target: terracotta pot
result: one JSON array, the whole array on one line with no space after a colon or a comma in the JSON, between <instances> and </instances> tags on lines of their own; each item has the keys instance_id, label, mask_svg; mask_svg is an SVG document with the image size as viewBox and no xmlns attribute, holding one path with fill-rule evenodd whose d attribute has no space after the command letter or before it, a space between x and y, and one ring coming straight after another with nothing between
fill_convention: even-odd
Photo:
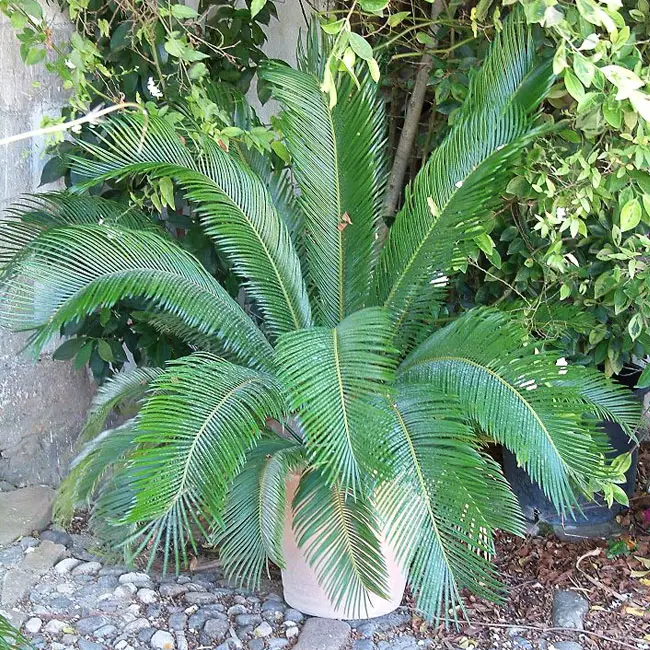
<instances>
[{"instance_id":1,"label":"terracotta pot","mask_svg":"<svg viewBox=\"0 0 650 650\"><path fill-rule=\"evenodd\" d=\"M293 528L293 515L291 504L299 482L299 475L292 475L287 482L287 506L285 510L284 540L283 547L285 567L282 571L282 575L285 601L292 607L308 615L326 618L346 619L372 618L392 612L401 604L406 584L406 574L398 564L394 550L384 539L382 545L388 571L388 599L381 598L373 594L370 595L368 608L361 611L347 611L342 607L337 608L330 600L319 583L315 572L308 563L304 552L298 547Z\"/></svg>"}]
</instances>

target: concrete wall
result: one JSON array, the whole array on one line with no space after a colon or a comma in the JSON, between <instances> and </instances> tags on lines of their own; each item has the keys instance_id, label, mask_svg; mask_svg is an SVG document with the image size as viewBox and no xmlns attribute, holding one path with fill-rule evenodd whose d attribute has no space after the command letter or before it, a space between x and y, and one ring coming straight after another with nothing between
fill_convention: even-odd
<instances>
[{"instance_id":1,"label":"concrete wall","mask_svg":"<svg viewBox=\"0 0 650 650\"><path fill-rule=\"evenodd\" d=\"M56 485L65 472L91 396L91 387L85 372L74 371L69 363L54 362L48 354L43 354L36 362L22 351L26 338L0 330L0 482L6 481L14 485L37 484ZM0 137L38 128L45 113L55 115L66 98L56 78L46 72L42 66L25 66L20 58L17 40L6 18L0 14ZM44 159L43 153L44 141L40 139L15 143L0 149L0 209L4 209L22 193L37 190ZM62 17L48 9L54 31L60 35L68 29Z\"/></svg>"}]
</instances>

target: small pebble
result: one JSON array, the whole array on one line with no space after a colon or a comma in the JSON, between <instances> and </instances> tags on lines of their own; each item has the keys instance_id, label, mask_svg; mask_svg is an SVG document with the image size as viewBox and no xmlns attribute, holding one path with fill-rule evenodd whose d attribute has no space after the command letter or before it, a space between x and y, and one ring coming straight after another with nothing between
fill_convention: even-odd
<instances>
[{"instance_id":1,"label":"small pebble","mask_svg":"<svg viewBox=\"0 0 650 650\"><path fill-rule=\"evenodd\" d=\"M254 632L256 636L262 638L270 636L273 632L273 628L270 626L268 622L264 621L259 625L255 628Z\"/></svg>"}]
</instances>

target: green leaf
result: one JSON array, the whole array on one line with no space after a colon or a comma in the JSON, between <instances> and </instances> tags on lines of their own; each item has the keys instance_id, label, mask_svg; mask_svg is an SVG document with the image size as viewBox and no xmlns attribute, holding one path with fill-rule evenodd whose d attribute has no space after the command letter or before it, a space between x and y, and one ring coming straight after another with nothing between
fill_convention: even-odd
<instances>
[{"instance_id":1,"label":"green leaf","mask_svg":"<svg viewBox=\"0 0 650 650\"><path fill-rule=\"evenodd\" d=\"M327 34L334 35L338 34L346 23L345 19L341 19L330 23L322 23L321 26L322 28Z\"/></svg>"},{"instance_id":2,"label":"green leaf","mask_svg":"<svg viewBox=\"0 0 650 650\"><path fill-rule=\"evenodd\" d=\"M639 202L636 198L628 201L623 207L620 214L620 228L622 232L634 229L640 222L642 213L642 209Z\"/></svg>"},{"instance_id":3,"label":"green leaf","mask_svg":"<svg viewBox=\"0 0 650 650\"><path fill-rule=\"evenodd\" d=\"M645 366L638 380L636 388L644 389L650 387L650 364Z\"/></svg>"},{"instance_id":4,"label":"green leaf","mask_svg":"<svg viewBox=\"0 0 650 650\"><path fill-rule=\"evenodd\" d=\"M47 53L44 47L40 46L34 46L29 48L25 57L24 56L24 61L26 65L33 65L38 63L45 59Z\"/></svg>"},{"instance_id":5,"label":"green leaf","mask_svg":"<svg viewBox=\"0 0 650 650\"><path fill-rule=\"evenodd\" d=\"M339 94L346 99L330 109L328 100L321 90L320 79L310 72L294 70L274 62L264 62L259 75L272 84L274 97L283 105L282 124L286 145L291 155L293 175L300 191L298 201L303 217L307 263L305 271L310 285L315 289L317 323L333 327L349 314L365 306L376 256L378 225L377 218L383 202L384 182L387 172L387 150L385 144L385 109L379 95L379 89L366 70L359 70L360 90L356 89L350 75L339 75ZM300 63L306 68L322 58L314 51Z\"/></svg>"},{"instance_id":6,"label":"green leaf","mask_svg":"<svg viewBox=\"0 0 650 650\"><path fill-rule=\"evenodd\" d=\"M115 357L113 351L109 343L104 339L97 339L98 351L98 355L107 363L115 361Z\"/></svg>"},{"instance_id":7,"label":"green leaf","mask_svg":"<svg viewBox=\"0 0 650 650\"><path fill-rule=\"evenodd\" d=\"M174 188L171 178L167 177L162 177L159 182L159 187L164 203L172 209L175 209Z\"/></svg>"},{"instance_id":8,"label":"green leaf","mask_svg":"<svg viewBox=\"0 0 650 650\"><path fill-rule=\"evenodd\" d=\"M266 4L267 0L251 0L251 17L253 18L263 9Z\"/></svg>"},{"instance_id":9,"label":"green leaf","mask_svg":"<svg viewBox=\"0 0 650 650\"><path fill-rule=\"evenodd\" d=\"M288 333L279 338L276 350L279 376L286 387L291 408L297 413L305 430L305 446L312 465L321 472L330 485L338 485L357 494L363 491L367 476L376 476L384 467L381 444L385 419L375 399L392 379L395 362L391 354L391 324L389 312L380 308L369 308L351 314L334 329L319 327Z\"/></svg>"},{"instance_id":10,"label":"green leaf","mask_svg":"<svg viewBox=\"0 0 650 650\"><path fill-rule=\"evenodd\" d=\"M81 369L89 363L95 344L95 340L84 339L84 343L79 350L74 360L74 368Z\"/></svg>"},{"instance_id":11,"label":"green leaf","mask_svg":"<svg viewBox=\"0 0 650 650\"><path fill-rule=\"evenodd\" d=\"M363 60L368 61L373 58L373 53L372 48L368 42L360 35L352 31L349 35L349 44L353 51Z\"/></svg>"},{"instance_id":12,"label":"green leaf","mask_svg":"<svg viewBox=\"0 0 650 650\"><path fill-rule=\"evenodd\" d=\"M389 4L389 0L359 0L359 5L361 6L362 10L371 13L377 14L383 11Z\"/></svg>"},{"instance_id":13,"label":"green leaf","mask_svg":"<svg viewBox=\"0 0 650 650\"><path fill-rule=\"evenodd\" d=\"M639 313L635 313L632 317L629 322L627 328L629 334L633 341L637 339L641 334L644 330L644 321L642 315Z\"/></svg>"},{"instance_id":14,"label":"green leaf","mask_svg":"<svg viewBox=\"0 0 650 650\"><path fill-rule=\"evenodd\" d=\"M172 15L179 20L183 20L192 19L198 17L198 13L191 7L181 4L175 4L170 6L170 10Z\"/></svg>"},{"instance_id":15,"label":"green leaf","mask_svg":"<svg viewBox=\"0 0 650 650\"><path fill-rule=\"evenodd\" d=\"M138 549L150 552L150 564L158 547L162 545L165 570L171 558L179 568L182 539L194 540L195 529L205 532L196 513L216 523L221 521L225 500L232 481L242 468L248 450L257 439L266 418L281 419L284 405L280 388L271 377L206 354L197 354L169 363L164 373L154 380L151 391L139 415L135 426L137 450L131 455L129 463L120 468L98 504L100 514L124 525L135 524L140 526L136 536Z\"/></svg>"},{"instance_id":16,"label":"green leaf","mask_svg":"<svg viewBox=\"0 0 650 650\"><path fill-rule=\"evenodd\" d=\"M73 358L79 351L86 341L86 339L82 337L76 337L78 338L73 338L66 341L57 348L51 357L56 360L67 360Z\"/></svg>"},{"instance_id":17,"label":"green leaf","mask_svg":"<svg viewBox=\"0 0 650 650\"><path fill-rule=\"evenodd\" d=\"M398 25L406 18L410 15L410 11L404 11L400 12L397 12L389 16L388 21L389 26L394 27Z\"/></svg>"},{"instance_id":18,"label":"green leaf","mask_svg":"<svg viewBox=\"0 0 650 650\"><path fill-rule=\"evenodd\" d=\"M201 62L195 62L190 68L188 72L189 77L193 80L197 80L202 78L207 75L209 71L205 63Z\"/></svg>"},{"instance_id":19,"label":"green leaf","mask_svg":"<svg viewBox=\"0 0 650 650\"><path fill-rule=\"evenodd\" d=\"M586 88L590 87L593 81L596 69L594 65L584 57L578 54L575 54L573 60L573 70L578 78Z\"/></svg>"},{"instance_id":20,"label":"green leaf","mask_svg":"<svg viewBox=\"0 0 650 650\"><path fill-rule=\"evenodd\" d=\"M582 100L585 95L584 88L582 84L572 71L566 68L564 75L564 80L566 88L569 93L572 97L578 101Z\"/></svg>"}]
</instances>

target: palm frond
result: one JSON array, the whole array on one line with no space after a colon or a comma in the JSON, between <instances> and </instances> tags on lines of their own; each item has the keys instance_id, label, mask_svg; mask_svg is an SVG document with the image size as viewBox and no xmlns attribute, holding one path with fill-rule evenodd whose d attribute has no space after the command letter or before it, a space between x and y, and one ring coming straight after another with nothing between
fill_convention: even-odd
<instances>
[{"instance_id":1,"label":"palm frond","mask_svg":"<svg viewBox=\"0 0 650 650\"><path fill-rule=\"evenodd\" d=\"M335 329L318 327L286 334L279 339L276 351L279 376L287 392L292 410L296 412L304 429L306 449L313 467L317 467L330 485L339 485L356 493L362 490L367 477L375 475L383 469L382 442L384 435L384 416L373 400L374 395L389 392L395 364L391 341L390 315L382 308L369 308L350 315Z\"/></svg>"},{"instance_id":2,"label":"palm frond","mask_svg":"<svg viewBox=\"0 0 650 650\"><path fill-rule=\"evenodd\" d=\"M305 462L302 447L283 440L264 440L248 455L244 469L235 479L229 493L223 515L223 525L217 528L211 541L219 548L219 557L228 578L250 588L257 588L262 574L269 561L282 568L284 564L283 553L283 543L286 502L286 484L288 475Z\"/></svg>"},{"instance_id":3,"label":"palm frond","mask_svg":"<svg viewBox=\"0 0 650 650\"><path fill-rule=\"evenodd\" d=\"M304 215L305 241L307 257L307 270L312 288L316 294L321 325L334 326L350 313L368 304L369 283L376 256L377 228L387 169L384 109L378 95L377 86L366 72L360 75L361 88L357 89L349 78L344 77L338 103L332 110L316 76L270 61L261 68L260 75L273 86L273 93L283 106L281 117L282 130L292 157L293 172L300 191L298 204Z\"/></svg>"},{"instance_id":4,"label":"palm frond","mask_svg":"<svg viewBox=\"0 0 650 650\"><path fill-rule=\"evenodd\" d=\"M433 385L399 385L392 407L393 422L390 432L391 457L394 462L395 480L385 485L379 496L379 508L388 530L388 540L396 548L399 560L410 565L410 583L416 596L417 607L429 618L442 619L456 618L456 607L462 605L461 592L465 587L483 598L498 599L503 589L489 560L494 553L493 534L496 529L523 534L523 522L517 502L495 461L477 451L475 433L463 422L461 406L447 393L442 393Z\"/></svg>"},{"instance_id":5,"label":"palm frond","mask_svg":"<svg viewBox=\"0 0 650 650\"><path fill-rule=\"evenodd\" d=\"M146 548L153 555L161 547L166 567L172 553L178 553L185 539L193 539L192 522L197 522L199 516L210 523L221 521L225 499L232 481L244 465L246 453L258 438L266 418L281 419L284 406L279 387L271 377L206 354L197 354L169 363L164 373L153 382L151 393L137 417L135 426L137 450L130 455L129 462L115 473L114 484L104 490L96 511L119 524L132 524L138 527L137 534L127 543L137 542L136 553Z\"/></svg>"},{"instance_id":6,"label":"palm frond","mask_svg":"<svg viewBox=\"0 0 650 650\"><path fill-rule=\"evenodd\" d=\"M392 226L379 263L375 286L378 301L391 308L402 321L414 297L426 290L434 272L446 272L460 244L482 232L487 218L509 179L512 167L528 142L540 133L540 129L531 129L531 113L539 104L550 87L553 77L550 64L537 62L531 35L521 23L521 14L515 12L504 24L504 31L495 38L481 70L472 77L468 94L447 137L429 159L406 192L405 204Z\"/></svg>"},{"instance_id":7,"label":"palm frond","mask_svg":"<svg viewBox=\"0 0 650 650\"><path fill-rule=\"evenodd\" d=\"M60 226L79 224L113 224L136 229L151 229L155 227L151 219L136 207L97 197L85 195L77 195L65 192L51 192L37 195L25 196L11 205L0 219L0 269L5 266L36 237L45 230Z\"/></svg>"},{"instance_id":8,"label":"palm frond","mask_svg":"<svg viewBox=\"0 0 650 650\"><path fill-rule=\"evenodd\" d=\"M137 367L123 370L109 378L106 382L99 387L92 401L85 424L79 436L79 442L85 442L97 436L104 428L108 417L114 408L126 402L135 403L141 400L145 395L151 383L162 374L163 368Z\"/></svg>"},{"instance_id":9,"label":"palm frond","mask_svg":"<svg viewBox=\"0 0 650 650\"><path fill-rule=\"evenodd\" d=\"M83 506L90 507L93 499L104 482L119 466L127 461L129 455L135 448L135 421L132 419L115 428L105 430L84 444L72 464L69 472L59 487L53 510L53 519L61 525L69 525L76 509Z\"/></svg>"},{"instance_id":10,"label":"palm frond","mask_svg":"<svg viewBox=\"0 0 650 650\"><path fill-rule=\"evenodd\" d=\"M0 650L17 650L31 647L29 642L24 637L16 628L12 626L8 620L4 616L0 615Z\"/></svg>"},{"instance_id":11,"label":"palm frond","mask_svg":"<svg viewBox=\"0 0 650 650\"><path fill-rule=\"evenodd\" d=\"M120 226L103 224L63 226L47 230L32 240L16 260L0 276L0 323L10 328L35 330L32 342L38 350L67 323L85 317L100 307L109 307L126 298L140 298L148 301L152 310L169 312L223 344L224 348L245 363L252 363L259 367L269 367L272 349L262 334L239 306L193 256L161 232L132 230Z\"/></svg>"},{"instance_id":12,"label":"palm frond","mask_svg":"<svg viewBox=\"0 0 650 650\"><path fill-rule=\"evenodd\" d=\"M387 585L387 567L380 543L380 528L372 502L352 495L349 491L334 485L329 486L316 469L302 475L293 501L294 517L293 525L298 545L304 552L308 562L315 572L321 585L335 608L343 608L349 618L366 616L372 593L386 599Z\"/></svg>"},{"instance_id":13,"label":"palm frond","mask_svg":"<svg viewBox=\"0 0 650 650\"><path fill-rule=\"evenodd\" d=\"M607 405L620 413L634 408L620 388L592 374L587 386L573 380L573 373L583 372L577 368L571 369L572 376L565 375L566 368L557 365L558 354L537 351L532 340L527 343L525 329L506 314L487 309L473 311L432 335L406 358L399 369L400 381L434 383L443 391L457 395L466 415L495 440L510 449L533 480L538 483L560 512L567 513L576 503L574 487L585 489L590 477L604 476L603 459L608 450L586 414L598 412L590 402L596 400L603 406Z\"/></svg>"},{"instance_id":14,"label":"palm frond","mask_svg":"<svg viewBox=\"0 0 650 650\"><path fill-rule=\"evenodd\" d=\"M179 135L164 120L152 118L145 124L140 116L121 116L107 121L99 138L100 144L81 143L92 160L78 159L76 164L80 172L91 177L90 185L103 180L145 173L151 178L170 177L175 179L195 208L205 229L232 262L235 272L246 281L247 289L263 310L269 331L276 334L311 325L311 312L298 258L286 226L273 207L268 190L257 175L236 156L230 155L209 138L202 138L195 143L182 143Z\"/></svg>"}]
</instances>

